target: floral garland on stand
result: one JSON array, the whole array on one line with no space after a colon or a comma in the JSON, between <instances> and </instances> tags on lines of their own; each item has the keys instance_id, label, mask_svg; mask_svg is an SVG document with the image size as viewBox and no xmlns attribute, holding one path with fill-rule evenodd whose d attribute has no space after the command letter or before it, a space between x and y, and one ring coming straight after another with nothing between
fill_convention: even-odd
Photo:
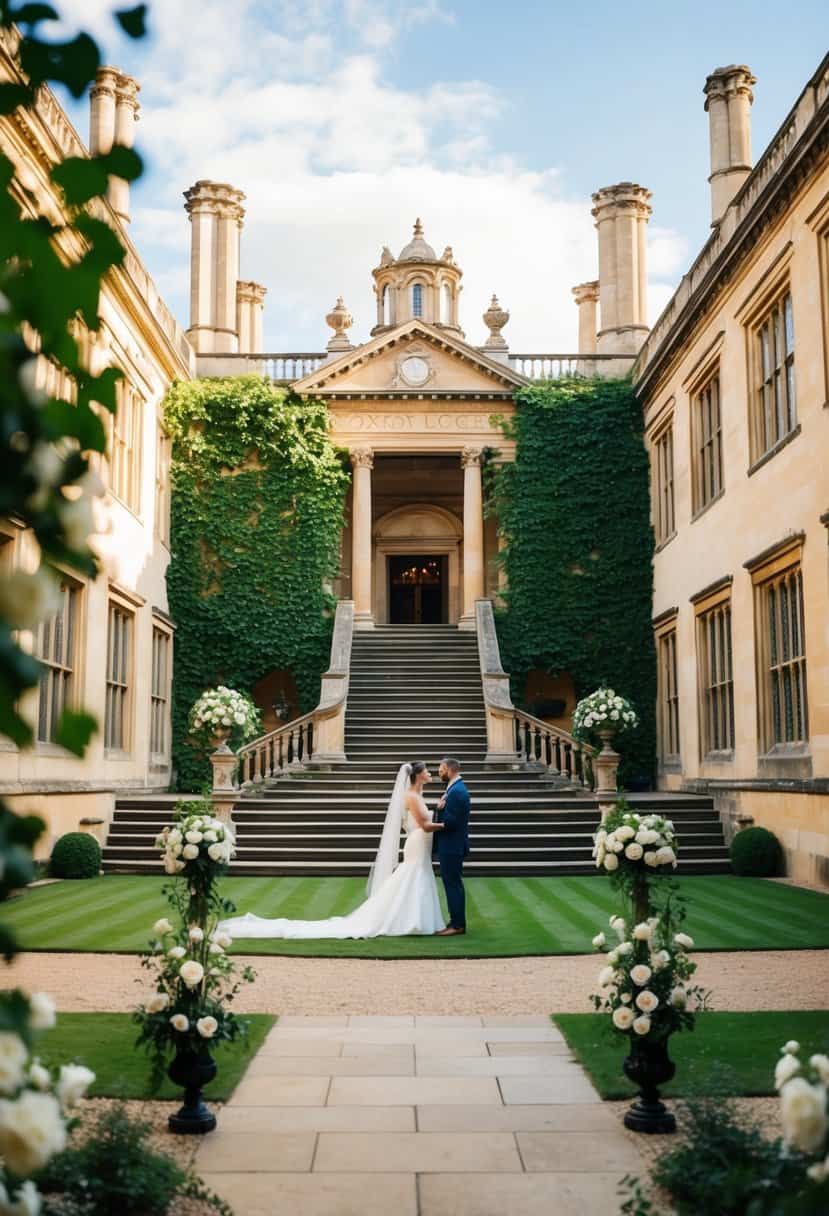
<instances>
[{"instance_id":1,"label":"floral garland on stand","mask_svg":"<svg viewBox=\"0 0 829 1216\"><path fill-rule=\"evenodd\" d=\"M609 874L613 884L629 902L634 919L639 921L648 919L651 910L648 883L650 876L669 874L677 868L679 843L672 820L657 814L640 815L623 799L619 799L594 836L593 855L596 867Z\"/></svg>"},{"instance_id":2,"label":"floral garland on stand","mask_svg":"<svg viewBox=\"0 0 829 1216\"><path fill-rule=\"evenodd\" d=\"M243 984L254 981L256 975L248 965L240 973L227 953L233 939L218 930L219 922L236 911L234 904L219 895L218 880L225 873L236 848L232 828L213 817L210 800L179 802L175 824L164 829L155 842L163 857L165 870L175 881L164 889L176 921L163 918L154 925L150 953L142 956L141 965L152 973L155 992L135 1011L134 1018L141 1028L138 1041L153 1053L153 1080L158 1085L171 1047L176 1052L167 1074L185 1089L183 1108L168 1120L171 1132L202 1133L213 1129L217 1122L204 1103L201 1088L215 1077L217 1069L209 1048L221 1042L231 1042L247 1033L247 1024L229 1008Z\"/></svg>"},{"instance_id":3,"label":"floral garland on stand","mask_svg":"<svg viewBox=\"0 0 829 1216\"><path fill-rule=\"evenodd\" d=\"M244 743L258 734L261 729L261 713L249 695L222 685L203 692L191 708L188 721L190 737L196 745L206 751L228 743L234 751Z\"/></svg>"},{"instance_id":4,"label":"floral garland on stand","mask_svg":"<svg viewBox=\"0 0 829 1216\"><path fill-rule=\"evenodd\" d=\"M800 1044L792 1039L784 1045L775 1069L775 1086L780 1094L783 1138L789 1150L812 1160L807 1168L804 1189L797 1196L792 1211L817 1214L829 1211L829 1055L813 1054L805 1064L800 1058Z\"/></svg>"},{"instance_id":5,"label":"floral garland on stand","mask_svg":"<svg viewBox=\"0 0 829 1216\"><path fill-rule=\"evenodd\" d=\"M632 731L639 725L639 718L631 702L618 694L611 688L601 687L578 702L573 715L573 737L600 749L592 761L595 778L595 790L604 819L609 805L616 795L618 770L621 757L612 745L619 735Z\"/></svg>"}]
</instances>

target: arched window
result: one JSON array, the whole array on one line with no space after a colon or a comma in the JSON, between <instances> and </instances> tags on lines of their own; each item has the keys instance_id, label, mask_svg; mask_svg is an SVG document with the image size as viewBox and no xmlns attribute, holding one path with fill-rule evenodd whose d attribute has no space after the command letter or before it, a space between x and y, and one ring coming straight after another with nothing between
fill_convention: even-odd
<instances>
[{"instance_id":1,"label":"arched window","mask_svg":"<svg viewBox=\"0 0 829 1216\"><path fill-rule=\"evenodd\" d=\"M382 297L382 324L387 325L392 323L391 293L388 284L383 288Z\"/></svg>"},{"instance_id":2,"label":"arched window","mask_svg":"<svg viewBox=\"0 0 829 1216\"><path fill-rule=\"evenodd\" d=\"M452 294L450 285L444 282L441 292L441 322L448 325L452 323Z\"/></svg>"},{"instance_id":3,"label":"arched window","mask_svg":"<svg viewBox=\"0 0 829 1216\"><path fill-rule=\"evenodd\" d=\"M423 314L423 286L419 283L415 283L412 289L412 316L422 318Z\"/></svg>"}]
</instances>

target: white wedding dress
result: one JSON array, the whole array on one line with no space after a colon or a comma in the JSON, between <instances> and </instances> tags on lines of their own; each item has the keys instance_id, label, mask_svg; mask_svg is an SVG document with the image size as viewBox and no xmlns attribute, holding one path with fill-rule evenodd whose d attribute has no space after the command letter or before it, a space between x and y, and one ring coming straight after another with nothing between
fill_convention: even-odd
<instances>
[{"instance_id":1,"label":"white wedding dress","mask_svg":"<svg viewBox=\"0 0 829 1216\"><path fill-rule=\"evenodd\" d=\"M404 765L398 775L385 823L380 846L368 886L369 898L349 915L320 920L268 919L250 913L222 922L218 928L235 939L357 939L378 937L432 934L445 927L432 866L432 833L425 832L405 807L405 796L409 787L408 766ZM401 830L406 833L402 862L398 863ZM430 820L433 815L424 802L421 808Z\"/></svg>"}]
</instances>

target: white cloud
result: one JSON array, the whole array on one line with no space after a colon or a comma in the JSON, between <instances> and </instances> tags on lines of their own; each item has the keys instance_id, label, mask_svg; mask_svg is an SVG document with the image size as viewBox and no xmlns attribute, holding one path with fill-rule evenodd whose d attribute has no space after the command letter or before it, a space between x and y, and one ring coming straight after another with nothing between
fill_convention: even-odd
<instances>
[{"instance_id":1,"label":"white cloud","mask_svg":"<svg viewBox=\"0 0 829 1216\"><path fill-rule=\"evenodd\" d=\"M513 315L505 333L513 351L573 350L578 320L570 286L596 275L596 244L588 197L571 192L556 166L533 172L498 152L493 143L506 100L484 80L452 79L409 90L394 83L391 70L398 46L414 26L453 23L454 15L436 0L289 0L263 5L255 0L235 0L231 16L224 0L177 0L175 5L151 5L152 44L118 43L116 60L140 78L142 109L137 141L149 164L148 178L136 189L134 237L167 300L186 326L189 227L182 205L182 192L200 177L228 181L245 191L247 215L242 240L242 276L266 284L265 346L273 350L322 349L329 334L323 318L340 293L356 317L352 337L363 341L375 319L371 272L385 243L396 253L408 240L415 215L423 216L427 237L439 252L450 243L465 273L460 317L470 342L481 343L487 335L481 317L494 290ZM651 319L665 303L685 251L675 232L650 230ZM63 10L95 29L111 31L111 0L64 0Z\"/></svg>"}]
</instances>

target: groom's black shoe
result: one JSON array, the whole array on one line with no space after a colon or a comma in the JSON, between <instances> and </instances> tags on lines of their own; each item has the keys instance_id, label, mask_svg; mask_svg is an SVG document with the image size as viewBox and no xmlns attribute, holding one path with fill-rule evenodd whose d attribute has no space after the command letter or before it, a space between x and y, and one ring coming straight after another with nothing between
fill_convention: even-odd
<instances>
[{"instance_id":1,"label":"groom's black shoe","mask_svg":"<svg viewBox=\"0 0 829 1216\"><path fill-rule=\"evenodd\" d=\"M458 928L451 926L449 926L441 930L436 931L435 935L440 936L463 935L467 932L465 928Z\"/></svg>"}]
</instances>

